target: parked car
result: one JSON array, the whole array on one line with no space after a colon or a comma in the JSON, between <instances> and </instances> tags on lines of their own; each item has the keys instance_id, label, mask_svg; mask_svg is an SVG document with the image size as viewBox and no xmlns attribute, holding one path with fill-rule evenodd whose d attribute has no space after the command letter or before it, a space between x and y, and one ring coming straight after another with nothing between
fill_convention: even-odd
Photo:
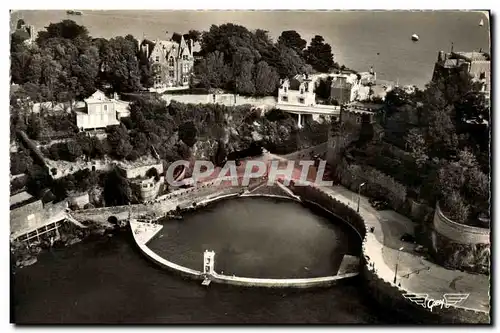
<instances>
[{"instance_id":1,"label":"parked car","mask_svg":"<svg viewBox=\"0 0 500 333\"><path fill-rule=\"evenodd\" d=\"M417 253L422 254L426 253L428 251L421 245L417 245L414 251Z\"/></svg>"},{"instance_id":2,"label":"parked car","mask_svg":"<svg viewBox=\"0 0 500 333\"><path fill-rule=\"evenodd\" d=\"M373 207L377 210L385 210L389 208L389 206L387 202L373 199L370 199L369 201L372 206Z\"/></svg>"},{"instance_id":3,"label":"parked car","mask_svg":"<svg viewBox=\"0 0 500 333\"><path fill-rule=\"evenodd\" d=\"M414 236L411 235L407 233L405 233L405 235L404 233L400 239L401 241L411 243L415 243L415 239Z\"/></svg>"}]
</instances>

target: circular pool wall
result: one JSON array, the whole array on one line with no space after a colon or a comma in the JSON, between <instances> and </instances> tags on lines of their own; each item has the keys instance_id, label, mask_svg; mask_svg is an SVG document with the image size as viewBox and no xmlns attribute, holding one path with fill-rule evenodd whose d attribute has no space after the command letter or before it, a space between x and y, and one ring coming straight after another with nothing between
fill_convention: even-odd
<instances>
[{"instance_id":1,"label":"circular pool wall","mask_svg":"<svg viewBox=\"0 0 500 333\"><path fill-rule=\"evenodd\" d=\"M361 241L355 231L346 223L317 207L302 204L291 200L263 197L248 197L222 200L183 215L183 220L162 220L163 228L148 244L149 248L160 256L180 265L197 270L202 270L203 251L208 250L215 250L215 270L226 275L265 278L306 278L335 275L345 254L360 256Z\"/></svg>"}]
</instances>

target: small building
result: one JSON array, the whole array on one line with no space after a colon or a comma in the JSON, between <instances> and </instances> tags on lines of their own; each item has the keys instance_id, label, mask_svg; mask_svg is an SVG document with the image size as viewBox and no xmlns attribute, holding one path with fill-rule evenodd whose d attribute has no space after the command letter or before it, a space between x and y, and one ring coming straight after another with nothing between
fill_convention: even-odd
<instances>
[{"instance_id":1,"label":"small building","mask_svg":"<svg viewBox=\"0 0 500 333\"><path fill-rule=\"evenodd\" d=\"M356 74L336 74L331 76L332 78L331 90L330 95L330 99L337 101L339 105L343 105L354 101L358 97L358 93L360 86L360 80Z\"/></svg>"},{"instance_id":2,"label":"small building","mask_svg":"<svg viewBox=\"0 0 500 333\"><path fill-rule=\"evenodd\" d=\"M13 32L18 36L23 39L23 43L28 46L32 45L37 37L37 33L34 26L32 25L27 25L23 19L19 19L17 22L15 31Z\"/></svg>"},{"instance_id":3,"label":"small building","mask_svg":"<svg viewBox=\"0 0 500 333\"><path fill-rule=\"evenodd\" d=\"M130 179L141 177L146 177L148 171L152 169L156 169L156 171L160 176L164 172L163 165L162 161L158 161L151 159L140 159L136 161L132 162L122 163L124 162L118 162L117 165L118 170L120 171L125 178Z\"/></svg>"},{"instance_id":4,"label":"small building","mask_svg":"<svg viewBox=\"0 0 500 333\"><path fill-rule=\"evenodd\" d=\"M299 106L312 106L316 105L314 86L315 84L313 79L309 75L305 74L301 75L299 74L294 77L295 78L282 80L278 93L278 104L283 104Z\"/></svg>"},{"instance_id":5,"label":"small building","mask_svg":"<svg viewBox=\"0 0 500 333\"><path fill-rule=\"evenodd\" d=\"M357 124L368 123L372 124L376 122L376 115L381 112L385 105L380 104L366 103L359 102L355 102L347 105L342 108L341 113L341 122L345 122L348 121Z\"/></svg>"},{"instance_id":6,"label":"small building","mask_svg":"<svg viewBox=\"0 0 500 333\"><path fill-rule=\"evenodd\" d=\"M160 192L164 183L163 168L163 163L160 161L140 160L134 163L119 163L117 167L121 174L128 180L131 187L142 202L154 200ZM150 173L154 168L156 176Z\"/></svg>"},{"instance_id":7,"label":"small building","mask_svg":"<svg viewBox=\"0 0 500 333\"><path fill-rule=\"evenodd\" d=\"M443 51L438 52L438 58L435 64L432 80L433 82L440 78L456 71L468 73L474 82L478 82L482 84L481 91L484 93L488 103L490 99L491 81L491 58L490 54L482 51L462 52L454 52L452 49L450 53L446 53Z\"/></svg>"},{"instance_id":8,"label":"small building","mask_svg":"<svg viewBox=\"0 0 500 333\"><path fill-rule=\"evenodd\" d=\"M139 43L139 50L148 60L151 65L151 70L153 74L153 87L157 88L189 86L190 78L194 64L194 43L187 34L182 35L175 32L169 40L161 40L157 39L153 42L145 40Z\"/></svg>"},{"instance_id":9,"label":"small building","mask_svg":"<svg viewBox=\"0 0 500 333\"><path fill-rule=\"evenodd\" d=\"M75 193L70 193L68 197L68 202L70 207L78 209L83 209L86 205L90 203L90 199L89 194L88 192L73 192Z\"/></svg>"},{"instance_id":10,"label":"small building","mask_svg":"<svg viewBox=\"0 0 500 333\"><path fill-rule=\"evenodd\" d=\"M92 96L84 100L85 104L85 109L76 111L76 120L77 126L80 130L99 129L103 129L109 126L118 125L120 123L117 116L115 101L109 98L101 91L97 90Z\"/></svg>"},{"instance_id":11,"label":"small building","mask_svg":"<svg viewBox=\"0 0 500 333\"><path fill-rule=\"evenodd\" d=\"M159 179L155 179L155 177L151 177L149 178L143 177L136 179L131 180L131 188L138 194L140 202L146 202L154 200L160 192L164 183L164 176L160 176Z\"/></svg>"},{"instance_id":12,"label":"small building","mask_svg":"<svg viewBox=\"0 0 500 333\"><path fill-rule=\"evenodd\" d=\"M18 239L30 243L30 240L35 239L40 240L40 236L50 233L57 233L57 229L61 222L65 220L66 214L67 202L65 201L55 204L50 201L44 203L44 199L37 199L26 192L22 192L10 197L10 228L11 240Z\"/></svg>"}]
</instances>

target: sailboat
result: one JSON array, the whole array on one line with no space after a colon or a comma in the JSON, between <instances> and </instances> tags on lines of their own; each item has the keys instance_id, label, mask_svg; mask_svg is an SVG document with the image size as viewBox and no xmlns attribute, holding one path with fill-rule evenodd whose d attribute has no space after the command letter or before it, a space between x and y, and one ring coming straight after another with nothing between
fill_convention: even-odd
<instances>
[{"instance_id":1,"label":"sailboat","mask_svg":"<svg viewBox=\"0 0 500 333\"><path fill-rule=\"evenodd\" d=\"M484 22L482 18L479 23L479 26L483 26L484 24Z\"/></svg>"}]
</instances>

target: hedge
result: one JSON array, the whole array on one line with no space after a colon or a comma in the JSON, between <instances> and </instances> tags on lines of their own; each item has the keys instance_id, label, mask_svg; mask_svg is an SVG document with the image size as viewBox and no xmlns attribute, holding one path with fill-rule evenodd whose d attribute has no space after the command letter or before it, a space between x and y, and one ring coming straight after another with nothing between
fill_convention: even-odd
<instances>
[{"instance_id":1,"label":"hedge","mask_svg":"<svg viewBox=\"0 0 500 333\"><path fill-rule=\"evenodd\" d=\"M397 211L401 210L406 201L407 191L406 187L391 177L370 166L362 166L354 164L348 164L344 159L337 167L337 176L342 185L353 191L358 191L361 184L365 183L362 189L363 193L372 198L387 201L392 208Z\"/></svg>"}]
</instances>

